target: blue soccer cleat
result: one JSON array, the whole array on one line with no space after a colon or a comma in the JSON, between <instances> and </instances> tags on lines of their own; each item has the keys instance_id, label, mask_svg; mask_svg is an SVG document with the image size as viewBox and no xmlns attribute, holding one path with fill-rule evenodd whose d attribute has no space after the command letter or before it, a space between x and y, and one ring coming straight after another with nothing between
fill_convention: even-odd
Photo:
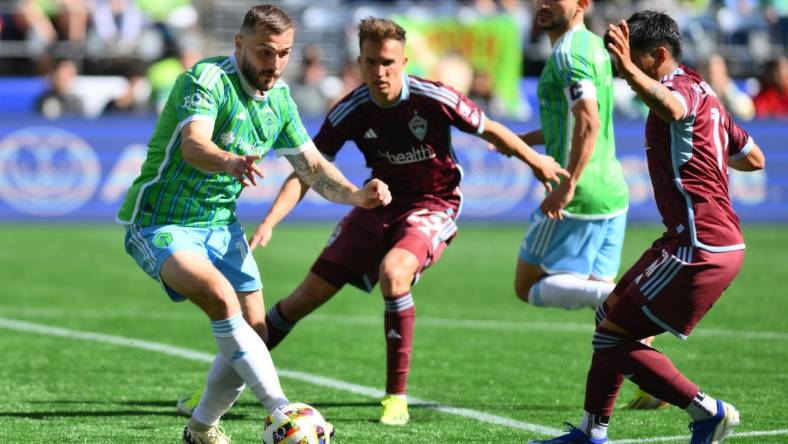
<instances>
[{"instance_id":1,"label":"blue soccer cleat","mask_svg":"<svg viewBox=\"0 0 788 444\"><path fill-rule=\"evenodd\" d=\"M693 422L688 425L692 433L690 444L717 444L723 441L730 433L733 427L740 424L739 413L735 407L717 399L717 412L715 416L706 420Z\"/></svg>"},{"instance_id":2,"label":"blue soccer cleat","mask_svg":"<svg viewBox=\"0 0 788 444\"><path fill-rule=\"evenodd\" d=\"M608 441L607 437L596 439L586 435L583 431L575 427L571 424L567 422L566 424L569 428L569 433L553 438L546 440L535 440L529 441L529 444L606 444Z\"/></svg>"}]
</instances>

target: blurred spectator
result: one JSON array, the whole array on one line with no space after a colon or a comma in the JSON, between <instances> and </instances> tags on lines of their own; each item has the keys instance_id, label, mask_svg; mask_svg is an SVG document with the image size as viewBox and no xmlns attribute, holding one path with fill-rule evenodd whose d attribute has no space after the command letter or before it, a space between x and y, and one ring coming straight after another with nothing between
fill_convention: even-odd
<instances>
[{"instance_id":1,"label":"blurred spectator","mask_svg":"<svg viewBox=\"0 0 788 444\"><path fill-rule=\"evenodd\" d=\"M768 0L765 16L770 25L772 32L772 42L783 47L783 51L788 44L788 0Z\"/></svg>"},{"instance_id":2,"label":"blurred spectator","mask_svg":"<svg viewBox=\"0 0 788 444\"><path fill-rule=\"evenodd\" d=\"M360 69L356 61L348 60L343 65L341 71L341 86L337 88L334 94L330 94L330 106L332 106L342 98L362 84L363 80L361 76Z\"/></svg>"},{"instance_id":3,"label":"blurred spectator","mask_svg":"<svg viewBox=\"0 0 788 444\"><path fill-rule=\"evenodd\" d=\"M116 59L137 59L147 62L161 57L164 51L164 37L155 29L148 27L148 20L142 12L136 6L133 0L99 0L93 14L93 26L94 30L88 43L87 51L90 58L94 60ZM100 63L96 68L100 69L112 64Z\"/></svg>"},{"instance_id":4,"label":"blurred spectator","mask_svg":"<svg viewBox=\"0 0 788 444\"><path fill-rule=\"evenodd\" d=\"M97 36L109 44L115 45L121 50L125 47L133 47L142 32L145 22L144 18L140 10L136 8L133 2L126 0L100 0L97 4L93 13L93 23Z\"/></svg>"},{"instance_id":5,"label":"blurred spectator","mask_svg":"<svg viewBox=\"0 0 788 444\"><path fill-rule=\"evenodd\" d=\"M37 55L41 53L58 39L57 32L52 22L44 11L35 0L22 0L18 4L12 18L8 23L13 26L13 32L11 26L6 31L7 38L23 38L27 40L29 49L33 54ZM11 37L11 33L16 34Z\"/></svg>"},{"instance_id":6,"label":"blurred spectator","mask_svg":"<svg viewBox=\"0 0 788 444\"><path fill-rule=\"evenodd\" d=\"M83 117L85 114L83 102L79 96L75 95L72 91L73 84L77 74L77 70L76 66L72 61L65 59L61 59L56 61L52 72L49 79L51 84L49 89L44 92L36 101L36 109L40 114L49 119L56 119L66 115Z\"/></svg>"},{"instance_id":7,"label":"blurred spectator","mask_svg":"<svg viewBox=\"0 0 788 444\"><path fill-rule=\"evenodd\" d=\"M299 111L302 115L321 115L326 111L329 100L327 84L332 81L326 73L326 67L324 63L324 57L322 48L316 44L310 44L303 48L301 68L301 72L293 88L291 88L291 94L298 107ZM335 84L340 81L337 79L333 83ZM332 89L336 90L336 86Z\"/></svg>"},{"instance_id":8,"label":"blurred spectator","mask_svg":"<svg viewBox=\"0 0 788 444\"><path fill-rule=\"evenodd\" d=\"M490 113L490 106L494 99L493 88L493 80L488 73L480 71L474 71L470 89L466 95L477 104L488 114Z\"/></svg>"},{"instance_id":9,"label":"blurred spectator","mask_svg":"<svg viewBox=\"0 0 788 444\"><path fill-rule=\"evenodd\" d=\"M755 30L767 30L767 24L761 12L761 0L724 0L724 6L718 12L717 19L723 32L726 43L741 44L745 44L749 42L750 34Z\"/></svg>"},{"instance_id":10,"label":"blurred spectator","mask_svg":"<svg viewBox=\"0 0 788 444\"><path fill-rule=\"evenodd\" d=\"M202 58L202 53L197 48L191 47L186 47L177 49L177 54L167 57L152 64L147 70L146 75L151 91L151 100L156 111L160 112L163 108L169 95L171 89L179 75L192 67L198 61Z\"/></svg>"},{"instance_id":11,"label":"blurred spectator","mask_svg":"<svg viewBox=\"0 0 788 444\"><path fill-rule=\"evenodd\" d=\"M125 76L127 81L127 88L118 96L109 101L102 112L102 115L123 113L128 114L145 114L153 111L150 101L151 89L144 75L144 71L141 64L132 64L127 68Z\"/></svg>"},{"instance_id":12,"label":"blurred spectator","mask_svg":"<svg viewBox=\"0 0 788 444\"><path fill-rule=\"evenodd\" d=\"M19 0L10 16L3 32L4 39L18 39L27 41L27 51L33 59L43 58L40 63L47 67L47 59L54 44L60 40L68 43L67 51L59 51L61 56L70 56L74 50L80 50L85 41L89 11L85 0Z\"/></svg>"},{"instance_id":13,"label":"blurred spectator","mask_svg":"<svg viewBox=\"0 0 788 444\"><path fill-rule=\"evenodd\" d=\"M744 120L751 120L755 115L755 109L753 101L749 95L737 87L737 86L729 76L725 59L718 54L712 54L701 70L703 75L724 105L736 118Z\"/></svg>"},{"instance_id":14,"label":"blurred spectator","mask_svg":"<svg viewBox=\"0 0 788 444\"><path fill-rule=\"evenodd\" d=\"M469 60L463 55L457 52L452 52L443 55L438 59L431 71L427 74L427 78L446 84L466 95L469 94L474 78L474 70Z\"/></svg>"},{"instance_id":15,"label":"blurred spectator","mask_svg":"<svg viewBox=\"0 0 788 444\"><path fill-rule=\"evenodd\" d=\"M761 88L759 93L755 96L754 101L757 116L763 118L775 117L784 118L788 118L788 59L784 56L777 59L772 60L767 63L763 74L761 78Z\"/></svg>"}]
</instances>

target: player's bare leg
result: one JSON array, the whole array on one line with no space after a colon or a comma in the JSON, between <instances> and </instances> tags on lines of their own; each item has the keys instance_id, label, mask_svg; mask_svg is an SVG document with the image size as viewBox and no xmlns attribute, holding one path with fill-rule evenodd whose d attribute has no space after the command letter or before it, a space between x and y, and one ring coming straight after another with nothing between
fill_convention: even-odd
<instances>
[{"instance_id":1,"label":"player's bare leg","mask_svg":"<svg viewBox=\"0 0 788 444\"><path fill-rule=\"evenodd\" d=\"M337 293L339 289L328 282L310 270L305 278L293 292L286 298L278 302L268 313L266 317L267 336L266 341L269 350L275 348L289 333L297 322L321 306Z\"/></svg>"},{"instance_id":2,"label":"player's bare leg","mask_svg":"<svg viewBox=\"0 0 788 444\"><path fill-rule=\"evenodd\" d=\"M262 295L259 291L246 293L240 298L225 277L204 256L183 250L172 255L162 265L160 275L163 283L186 297L206 313L211 320L212 328L219 351L209 373L208 381L209 391L200 403L184 432L184 439L202 435L224 438L218 427L218 419L235 400L245 384L249 386L263 406L269 411L288 402L282 390L268 351L260 338L242 316L241 299L248 305L254 306L256 301L260 305L253 314L259 318L262 311ZM224 442L216 439L210 442Z\"/></svg>"},{"instance_id":3,"label":"player's bare leg","mask_svg":"<svg viewBox=\"0 0 788 444\"><path fill-rule=\"evenodd\" d=\"M514 286L516 295L522 300L527 303L529 303L529 294L532 287L542 278L547 275L539 266L522 260L517 261Z\"/></svg>"},{"instance_id":4,"label":"player's bare leg","mask_svg":"<svg viewBox=\"0 0 788 444\"><path fill-rule=\"evenodd\" d=\"M546 274L540 266L518 259L515 280L515 292L520 299L534 306L563 308L568 309L576 309L586 307L595 308L602 303L615 286L611 281L597 279L593 277L586 279L568 273L554 274Z\"/></svg>"},{"instance_id":5,"label":"player's bare leg","mask_svg":"<svg viewBox=\"0 0 788 444\"><path fill-rule=\"evenodd\" d=\"M388 252L381 263L379 272L381 289L385 303L384 324L387 348L387 372L386 395L383 400L383 413L379 422L389 425L405 425L409 419L406 396L407 382L410 366L415 319L415 308L411 292L412 283L421 263L415 254L405 249L395 247Z\"/></svg>"}]
</instances>

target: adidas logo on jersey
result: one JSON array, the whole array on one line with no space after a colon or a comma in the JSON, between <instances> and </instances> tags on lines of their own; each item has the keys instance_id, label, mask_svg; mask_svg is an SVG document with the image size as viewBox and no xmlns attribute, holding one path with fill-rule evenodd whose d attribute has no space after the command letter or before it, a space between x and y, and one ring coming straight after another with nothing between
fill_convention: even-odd
<instances>
[{"instance_id":1,"label":"adidas logo on jersey","mask_svg":"<svg viewBox=\"0 0 788 444\"><path fill-rule=\"evenodd\" d=\"M367 139L373 139L378 138L377 134L375 133L373 129L370 128L364 135L364 138Z\"/></svg>"},{"instance_id":2,"label":"adidas logo on jersey","mask_svg":"<svg viewBox=\"0 0 788 444\"><path fill-rule=\"evenodd\" d=\"M235 115L235 118L239 120L246 120L246 116L245 112L241 111L241 112Z\"/></svg>"},{"instance_id":3,"label":"adidas logo on jersey","mask_svg":"<svg viewBox=\"0 0 788 444\"><path fill-rule=\"evenodd\" d=\"M397 333L398 332L393 329L390 329L387 335L387 338L394 339L401 339L401 335Z\"/></svg>"}]
</instances>

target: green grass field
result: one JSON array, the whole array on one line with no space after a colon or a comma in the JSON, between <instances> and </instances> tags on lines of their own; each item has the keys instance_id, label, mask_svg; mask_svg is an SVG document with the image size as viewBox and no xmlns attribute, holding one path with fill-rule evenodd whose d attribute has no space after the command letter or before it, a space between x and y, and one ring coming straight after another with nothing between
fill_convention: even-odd
<instances>
[{"instance_id":1,"label":"green grass field","mask_svg":"<svg viewBox=\"0 0 788 444\"><path fill-rule=\"evenodd\" d=\"M387 428L376 423L380 410L375 392L383 389L385 370L381 296L347 289L301 324L273 354L288 398L313 404L336 426L338 443L520 443L539 436L538 427L561 428L564 420L578 421L581 411L593 321L591 310L569 312L529 307L515 299L512 289L513 271L523 227L466 225L440 262L426 273L414 290L418 314L409 394L428 403L411 407L412 422L404 428ZM0 228L0 443L66 442L103 443L177 443L185 419L175 416L174 399L202 385L215 346L207 319L190 303L171 304L158 285L140 271L122 249L122 229L116 226L36 225L5 225ZM754 443L788 443L788 305L782 280L788 241L784 227L748 226L746 232L748 251L743 272L686 343L665 335L655 344L710 395L732 401L741 410L743 422L731 442ZM289 293L300 281L331 231L331 226L289 224L277 231L270 246L255 252L262 271L268 306ZM618 411L611 424L610 437L619 442L688 442L687 414L672 408L655 412ZM264 412L248 392L222 422L236 442L259 442ZM631 264L659 233L657 227L629 229L622 265ZM627 384L619 401L625 402L634 389ZM105 335L136 339L131 342ZM471 413L473 420L456 413Z\"/></svg>"}]
</instances>

